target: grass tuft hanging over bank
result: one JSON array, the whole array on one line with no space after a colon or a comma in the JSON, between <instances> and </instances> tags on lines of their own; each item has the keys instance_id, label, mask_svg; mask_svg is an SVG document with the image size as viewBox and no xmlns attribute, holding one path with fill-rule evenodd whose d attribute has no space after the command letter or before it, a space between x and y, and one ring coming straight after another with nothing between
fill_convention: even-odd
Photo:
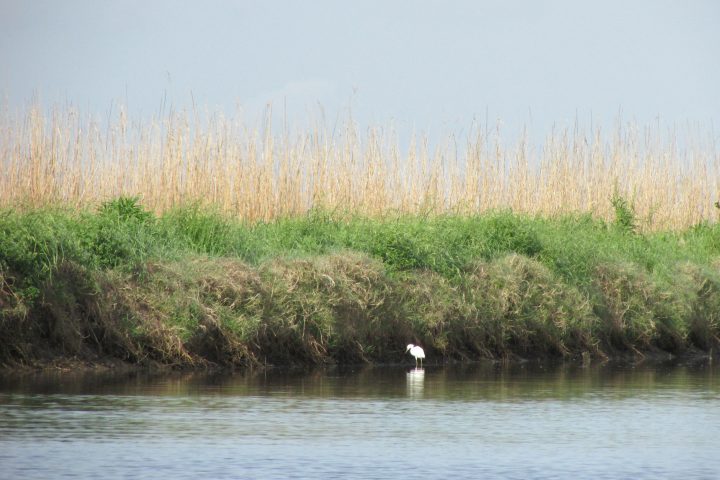
<instances>
[{"instance_id":1,"label":"grass tuft hanging over bank","mask_svg":"<svg viewBox=\"0 0 720 480\"><path fill-rule=\"evenodd\" d=\"M194 206L172 209L156 216L135 198L120 197L89 210L4 208L0 213L0 362L7 365L43 363L67 357L91 361L115 359L137 364L162 364L182 367L275 365L403 361L407 343L423 344L430 361L524 357L597 357L654 352L681 353L716 349L720 335L720 226L705 224L675 232L639 233L633 228L630 210L609 222L582 215L542 218L497 211L476 215L404 215L373 217L314 210L304 216L248 224L211 209Z\"/></svg>"}]
</instances>

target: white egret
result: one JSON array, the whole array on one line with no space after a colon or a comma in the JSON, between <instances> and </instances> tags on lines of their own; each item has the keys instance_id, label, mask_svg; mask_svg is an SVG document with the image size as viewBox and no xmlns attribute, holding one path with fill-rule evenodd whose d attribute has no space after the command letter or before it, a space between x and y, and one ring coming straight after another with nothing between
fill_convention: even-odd
<instances>
[{"instance_id":1,"label":"white egret","mask_svg":"<svg viewBox=\"0 0 720 480\"><path fill-rule=\"evenodd\" d=\"M408 352L415 358L416 364L416 368L418 364L418 358L420 361L420 365L422 368L422 361L425 357L424 351L421 347L412 344L408 344L407 347L406 352Z\"/></svg>"}]
</instances>

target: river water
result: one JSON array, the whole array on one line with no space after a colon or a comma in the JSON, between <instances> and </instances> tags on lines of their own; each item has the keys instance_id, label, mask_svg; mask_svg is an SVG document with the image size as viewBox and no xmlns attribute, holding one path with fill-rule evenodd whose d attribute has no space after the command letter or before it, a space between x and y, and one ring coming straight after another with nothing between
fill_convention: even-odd
<instances>
[{"instance_id":1,"label":"river water","mask_svg":"<svg viewBox=\"0 0 720 480\"><path fill-rule=\"evenodd\" d=\"M405 367L363 367L305 372L282 371L215 375L183 374L118 374L18 376L0 379L0 479L105 478L152 478L185 479L229 478L578 479L720 479L720 368L714 365L578 366L529 364L506 366L483 364L459 367L426 367L423 371Z\"/></svg>"}]
</instances>

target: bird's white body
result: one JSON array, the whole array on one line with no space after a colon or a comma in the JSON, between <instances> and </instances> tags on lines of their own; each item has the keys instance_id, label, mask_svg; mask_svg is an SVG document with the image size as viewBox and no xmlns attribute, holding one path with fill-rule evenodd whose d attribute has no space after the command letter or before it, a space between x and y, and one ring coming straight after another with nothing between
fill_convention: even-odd
<instances>
[{"instance_id":1,"label":"bird's white body","mask_svg":"<svg viewBox=\"0 0 720 480\"><path fill-rule=\"evenodd\" d=\"M418 363L418 360L420 360L420 364L422 367L422 361L425 357L425 354L423 349L419 346L414 345L412 344L408 344L407 347L406 352L408 352L414 357L416 362L416 367Z\"/></svg>"}]
</instances>

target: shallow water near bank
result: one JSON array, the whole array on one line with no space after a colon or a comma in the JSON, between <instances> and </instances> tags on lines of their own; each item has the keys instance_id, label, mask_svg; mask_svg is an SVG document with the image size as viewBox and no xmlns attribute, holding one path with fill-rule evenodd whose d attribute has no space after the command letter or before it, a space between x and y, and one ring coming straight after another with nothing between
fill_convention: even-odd
<instances>
[{"instance_id":1,"label":"shallow water near bank","mask_svg":"<svg viewBox=\"0 0 720 480\"><path fill-rule=\"evenodd\" d=\"M511 365L482 364L450 367L429 366L420 371L410 367L331 368L309 372L277 371L236 374L46 374L0 378L0 478L391 478L532 478L543 479L608 478L717 478L720 474L717 434L720 429L720 369L715 365L652 364L635 366Z\"/></svg>"}]
</instances>

